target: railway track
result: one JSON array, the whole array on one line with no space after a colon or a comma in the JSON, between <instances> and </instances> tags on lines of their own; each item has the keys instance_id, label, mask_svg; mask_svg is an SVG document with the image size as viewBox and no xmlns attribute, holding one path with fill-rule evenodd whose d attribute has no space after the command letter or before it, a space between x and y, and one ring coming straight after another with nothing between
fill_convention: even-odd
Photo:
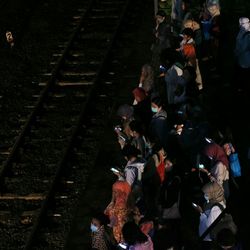
<instances>
[{"instance_id":1,"label":"railway track","mask_svg":"<svg viewBox=\"0 0 250 250\"><path fill-rule=\"evenodd\" d=\"M105 97L109 88L103 88L104 92L96 96L101 77L105 71L110 53L122 24L129 2L124 0L116 1L105 1L91 1L88 7L83 12L82 18L76 17L79 22L68 43L60 45L61 51L54 53L52 62L53 70L45 75L49 80L38 84L44 87L40 95L36 96L37 100L34 104L25 107L31 111L27 119L24 123L16 141L6 155L7 157L0 169L1 191L0 201L1 243L1 249L59 249L63 247L63 238L62 227L68 227L63 223L69 220L74 201L78 194L78 190L84 186L83 181L88 170L79 168L79 162L94 160L94 152L98 145L93 145L90 138L94 135L98 137L101 133L104 125L105 117L107 118L109 113L108 107L113 106ZM92 147L91 159L88 158L88 151ZM95 99L96 108L90 104ZM51 233L52 223L55 230Z\"/></svg>"}]
</instances>

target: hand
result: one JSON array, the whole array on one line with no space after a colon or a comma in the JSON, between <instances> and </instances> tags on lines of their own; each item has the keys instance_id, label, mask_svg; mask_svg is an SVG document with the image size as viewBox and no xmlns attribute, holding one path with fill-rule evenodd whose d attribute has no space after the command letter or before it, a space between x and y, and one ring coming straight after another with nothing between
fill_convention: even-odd
<instances>
[{"instance_id":1,"label":"hand","mask_svg":"<svg viewBox=\"0 0 250 250\"><path fill-rule=\"evenodd\" d=\"M193 206L196 211L200 213L203 213L203 208L202 210L201 206L197 205L198 206Z\"/></svg>"},{"instance_id":2,"label":"hand","mask_svg":"<svg viewBox=\"0 0 250 250\"><path fill-rule=\"evenodd\" d=\"M126 144L126 142L122 139L119 137L118 138L118 142L120 145L121 149L123 149L123 148Z\"/></svg>"},{"instance_id":3,"label":"hand","mask_svg":"<svg viewBox=\"0 0 250 250\"><path fill-rule=\"evenodd\" d=\"M209 173L211 175L207 169L205 168L199 168L199 171L204 173L208 175L209 177Z\"/></svg>"}]
</instances>

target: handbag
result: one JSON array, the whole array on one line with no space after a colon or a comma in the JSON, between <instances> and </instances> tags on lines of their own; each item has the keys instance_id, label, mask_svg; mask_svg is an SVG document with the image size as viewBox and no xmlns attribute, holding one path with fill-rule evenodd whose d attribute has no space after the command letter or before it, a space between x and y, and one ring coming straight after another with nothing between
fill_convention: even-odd
<instances>
[{"instance_id":1,"label":"handbag","mask_svg":"<svg viewBox=\"0 0 250 250\"><path fill-rule=\"evenodd\" d=\"M176 202L169 208L165 208L163 211L163 213L162 218L165 219L180 219L181 217L180 213L179 208L178 202Z\"/></svg>"},{"instance_id":2,"label":"handbag","mask_svg":"<svg viewBox=\"0 0 250 250\"><path fill-rule=\"evenodd\" d=\"M178 198L177 200L171 207L163 209L162 218L165 219L180 219L181 217L179 206L180 204L180 190L178 193Z\"/></svg>"},{"instance_id":3,"label":"handbag","mask_svg":"<svg viewBox=\"0 0 250 250\"><path fill-rule=\"evenodd\" d=\"M237 153L233 153L229 155L229 162L232 176L235 177L240 177L241 175L241 168L239 160L238 155Z\"/></svg>"}]
</instances>

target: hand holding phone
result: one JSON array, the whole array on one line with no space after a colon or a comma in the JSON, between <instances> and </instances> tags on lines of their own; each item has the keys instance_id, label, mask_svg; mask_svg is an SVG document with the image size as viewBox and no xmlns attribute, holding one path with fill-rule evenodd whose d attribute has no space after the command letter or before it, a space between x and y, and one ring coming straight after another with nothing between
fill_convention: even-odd
<instances>
[{"instance_id":1,"label":"hand holding phone","mask_svg":"<svg viewBox=\"0 0 250 250\"><path fill-rule=\"evenodd\" d=\"M110 170L115 173L119 173L121 172L117 169L112 167Z\"/></svg>"},{"instance_id":2,"label":"hand holding phone","mask_svg":"<svg viewBox=\"0 0 250 250\"><path fill-rule=\"evenodd\" d=\"M206 167L202 164L199 164L199 169L204 169Z\"/></svg>"},{"instance_id":3,"label":"hand holding phone","mask_svg":"<svg viewBox=\"0 0 250 250\"><path fill-rule=\"evenodd\" d=\"M196 208L199 206L197 204L192 202L192 206Z\"/></svg>"},{"instance_id":4,"label":"hand holding phone","mask_svg":"<svg viewBox=\"0 0 250 250\"><path fill-rule=\"evenodd\" d=\"M201 207L195 203L192 202L192 207L193 205L194 209L200 213L204 212L203 211Z\"/></svg>"}]
</instances>

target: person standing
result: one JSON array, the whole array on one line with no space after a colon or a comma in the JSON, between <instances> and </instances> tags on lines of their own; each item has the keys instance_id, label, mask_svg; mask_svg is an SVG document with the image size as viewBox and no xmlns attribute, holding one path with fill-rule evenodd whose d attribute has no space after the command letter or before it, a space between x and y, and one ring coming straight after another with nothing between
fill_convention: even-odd
<instances>
[{"instance_id":1,"label":"person standing","mask_svg":"<svg viewBox=\"0 0 250 250\"><path fill-rule=\"evenodd\" d=\"M122 228L128 218L129 209L128 200L129 195L131 191L131 188L129 184L125 181L118 180L113 184L112 189L112 199L108 206L106 208L104 212L105 214L109 216L110 222L110 224L113 229L113 233L114 237L118 243L122 241Z\"/></svg>"},{"instance_id":2,"label":"person standing","mask_svg":"<svg viewBox=\"0 0 250 250\"><path fill-rule=\"evenodd\" d=\"M236 39L235 54L237 66L237 83L241 84L238 89L246 91L247 91L249 95L250 86L249 88L250 68L250 23L249 18L245 17L241 17L239 20L240 29L239 31Z\"/></svg>"}]
</instances>

